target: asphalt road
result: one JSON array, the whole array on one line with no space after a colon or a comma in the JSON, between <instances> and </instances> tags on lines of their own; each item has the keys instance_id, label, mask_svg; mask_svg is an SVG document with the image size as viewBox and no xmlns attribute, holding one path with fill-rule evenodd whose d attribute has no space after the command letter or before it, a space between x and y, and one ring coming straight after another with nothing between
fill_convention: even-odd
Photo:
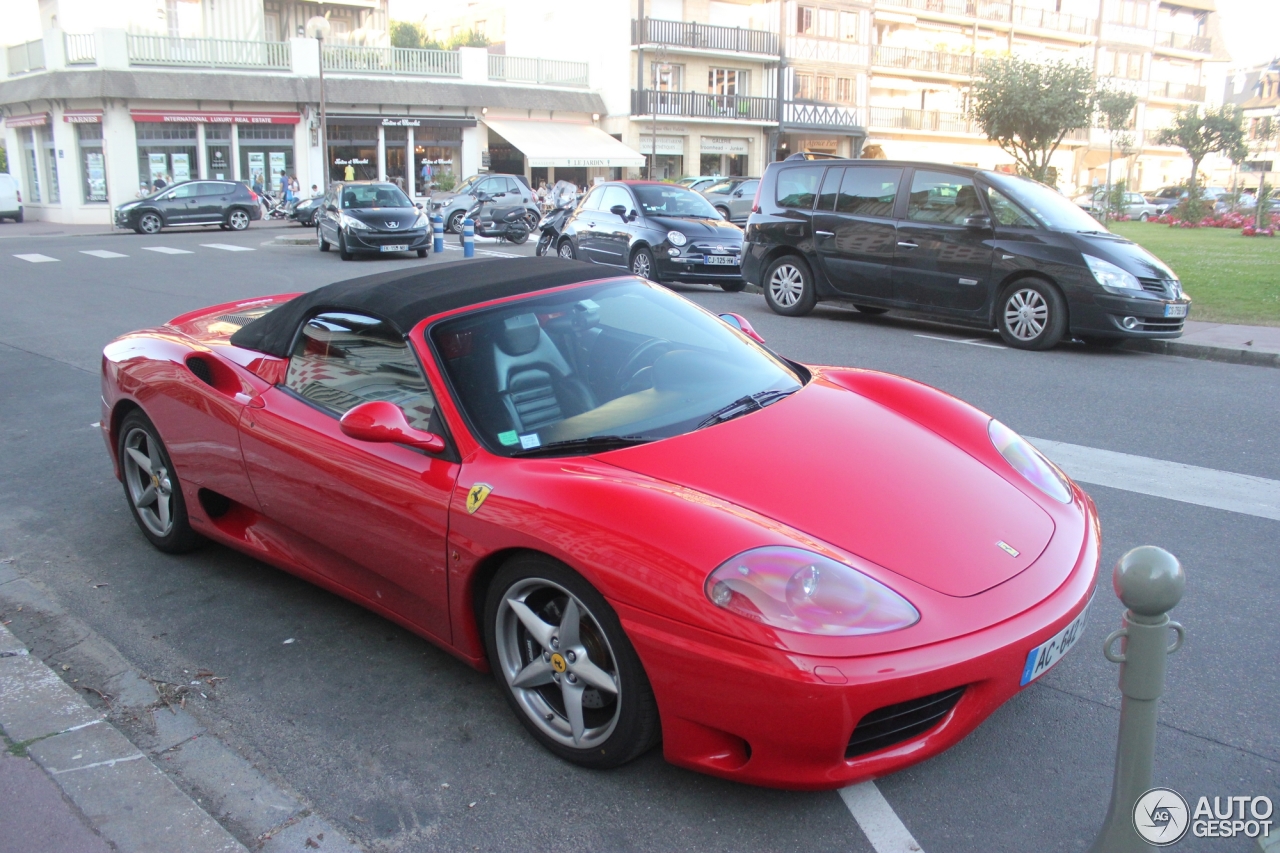
<instances>
[{"instance_id":1,"label":"asphalt road","mask_svg":"<svg viewBox=\"0 0 1280 853\"><path fill-rule=\"evenodd\" d=\"M373 851L531 850L872 851L838 795L758 790L674 769L656 751L617 771L596 774L559 762L534 743L511 714L491 682L420 639L346 602L217 545L177 559L156 553L134 527L97 430L99 350L113 336L204 305L315 286L355 275L423 263L415 258L342 261L313 249L263 245L278 232L253 229L239 236L217 231L0 241L0 552L113 644L141 671L168 680L203 667L229 679L214 693L187 705L230 745L291 786ZM1098 650L1123 610L1110 591L1109 566L1135 544L1160 544L1180 556L1188 572L1187 594L1174 615L1188 628L1188 644L1171 659L1155 776L1187 797L1267 794L1280 801L1280 609L1280 522L1107 488L1089 488L1103 515L1104 570L1085 638L1062 663L1007 704L966 741L936 759L876 783L900 819L927 852L1086 850L1107 809L1118 712L1116 669ZM683 285L678 291L715 310L745 314L776 350L801 361L876 368L911 376L967 399L1027 435L1280 480L1280 371L1073 346L1036 354L998 348L998 338L892 316L872 318L838 307L821 307L804 320L774 316L759 296ZM1251 842L1186 839L1176 850L1246 851ZM479 250L531 255L531 247L480 245ZM32 264L13 255L39 254L56 260ZM786 457L786 436L769 451Z\"/></svg>"}]
</instances>

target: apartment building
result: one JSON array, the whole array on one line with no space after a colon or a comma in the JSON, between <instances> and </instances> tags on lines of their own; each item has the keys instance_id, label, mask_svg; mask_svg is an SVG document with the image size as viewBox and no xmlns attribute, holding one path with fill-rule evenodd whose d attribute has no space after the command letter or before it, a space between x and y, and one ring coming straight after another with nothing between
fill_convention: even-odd
<instances>
[{"instance_id":1,"label":"apartment building","mask_svg":"<svg viewBox=\"0 0 1280 853\"><path fill-rule=\"evenodd\" d=\"M565 48L587 61L609 111L601 125L652 160L655 175L758 173L766 161L798 151L926 160L1012 170L1013 159L985 139L967 115L969 85L984 59L1011 54L1039 61L1062 59L1088 64L1104 84L1134 91L1139 97L1129 151L1117 153L1106 133L1096 129L1071 133L1053 161L1064 189L1101 181L1111 157L1134 186L1153 187L1185 178L1190 163L1180 151L1155 145L1155 131L1167 124L1176 108L1216 99L1214 79L1226 57L1219 37L1213 0L789 0L767 3L744 0L617 0L599 3L487 0L464 4L442 1L425 18L428 30L472 28L478 20L495 36L492 49L543 55ZM630 56L617 49L628 14Z\"/></svg>"},{"instance_id":2,"label":"apartment building","mask_svg":"<svg viewBox=\"0 0 1280 853\"><path fill-rule=\"evenodd\" d=\"M1238 179L1243 186L1257 188L1263 179L1274 189L1280 173L1280 57L1266 64L1238 69L1228 75L1223 100L1243 109L1250 156L1239 168ZM1261 132L1267 123L1277 131L1269 140Z\"/></svg>"}]
</instances>

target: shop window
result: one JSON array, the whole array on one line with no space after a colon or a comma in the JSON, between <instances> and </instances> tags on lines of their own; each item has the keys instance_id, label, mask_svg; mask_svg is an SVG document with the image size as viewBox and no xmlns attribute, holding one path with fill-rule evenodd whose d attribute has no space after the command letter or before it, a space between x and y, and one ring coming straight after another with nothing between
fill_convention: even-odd
<instances>
[{"instance_id":1,"label":"shop window","mask_svg":"<svg viewBox=\"0 0 1280 853\"><path fill-rule=\"evenodd\" d=\"M189 123L137 123L136 128L139 173L144 183L153 188L196 178L197 151L196 142L197 136L196 125Z\"/></svg>"},{"instance_id":2,"label":"shop window","mask_svg":"<svg viewBox=\"0 0 1280 853\"><path fill-rule=\"evenodd\" d=\"M240 156L240 174L252 187L261 184L263 189L272 194L281 193L282 173L286 182L294 173L294 127L290 125L238 125Z\"/></svg>"},{"instance_id":3,"label":"shop window","mask_svg":"<svg viewBox=\"0 0 1280 853\"><path fill-rule=\"evenodd\" d=\"M47 125L37 128L38 134L43 155L41 159L41 181L45 188L46 199L47 203L54 204L60 203L60 189L58 177L58 162L56 146L53 137L52 128Z\"/></svg>"},{"instance_id":4,"label":"shop window","mask_svg":"<svg viewBox=\"0 0 1280 853\"><path fill-rule=\"evenodd\" d=\"M105 175L105 164L102 140L102 125L98 123L84 123L76 125L79 150L83 200L87 204L107 203Z\"/></svg>"},{"instance_id":5,"label":"shop window","mask_svg":"<svg viewBox=\"0 0 1280 853\"><path fill-rule=\"evenodd\" d=\"M39 168L35 132L34 128L18 129L19 134L22 139L25 156L25 161L26 199L28 203L41 203L42 199L41 191L42 187Z\"/></svg>"}]
</instances>

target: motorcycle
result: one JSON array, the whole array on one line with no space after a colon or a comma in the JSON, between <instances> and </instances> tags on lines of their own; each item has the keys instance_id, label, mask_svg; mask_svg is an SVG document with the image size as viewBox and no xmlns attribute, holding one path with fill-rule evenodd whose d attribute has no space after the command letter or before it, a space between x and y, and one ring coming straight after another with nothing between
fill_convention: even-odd
<instances>
[{"instance_id":1,"label":"motorcycle","mask_svg":"<svg viewBox=\"0 0 1280 853\"><path fill-rule=\"evenodd\" d=\"M464 218L473 220L475 236L501 239L516 244L522 244L526 242L537 222L535 215L529 211L516 194L515 203L505 207L499 200L509 193L499 193L492 195L477 192L477 201L466 213ZM460 232L459 237L460 243L464 240Z\"/></svg>"},{"instance_id":2,"label":"motorcycle","mask_svg":"<svg viewBox=\"0 0 1280 853\"><path fill-rule=\"evenodd\" d=\"M534 254L540 257L550 252L576 204L577 198L577 186L567 181L558 181L553 188L549 197L552 207L542 218L537 227L541 232Z\"/></svg>"}]
</instances>

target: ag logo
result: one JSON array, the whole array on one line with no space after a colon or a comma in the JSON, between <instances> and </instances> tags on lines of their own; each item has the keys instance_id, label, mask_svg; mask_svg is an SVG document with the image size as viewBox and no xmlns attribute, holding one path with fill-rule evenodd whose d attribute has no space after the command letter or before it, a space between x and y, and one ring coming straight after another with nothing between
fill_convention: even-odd
<instances>
[{"instance_id":1,"label":"ag logo","mask_svg":"<svg viewBox=\"0 0 1280 853\"><path fill-rule=\"evenodd\" d=\"M469 514L473 514L482 506L486 499L492 491L492 487L488 484L478 483L471 487L468 493L466 503L466 507Z\"/></svg>"},{"instance_id":2,"label":"ag logo","mask_svg":"<svg viewBox=\"0 0 1280 853\"><path fill-rule=\"evenodd\" d=\"M1185 836L1189 827L1189 813L1187 803L1177 792L1167 788L1152 788L1139 797L1134 807L1132 817L1135 830L1140 838L1154 846L1163 847L1175 844Z\"/></svg>"}]
</instances>

